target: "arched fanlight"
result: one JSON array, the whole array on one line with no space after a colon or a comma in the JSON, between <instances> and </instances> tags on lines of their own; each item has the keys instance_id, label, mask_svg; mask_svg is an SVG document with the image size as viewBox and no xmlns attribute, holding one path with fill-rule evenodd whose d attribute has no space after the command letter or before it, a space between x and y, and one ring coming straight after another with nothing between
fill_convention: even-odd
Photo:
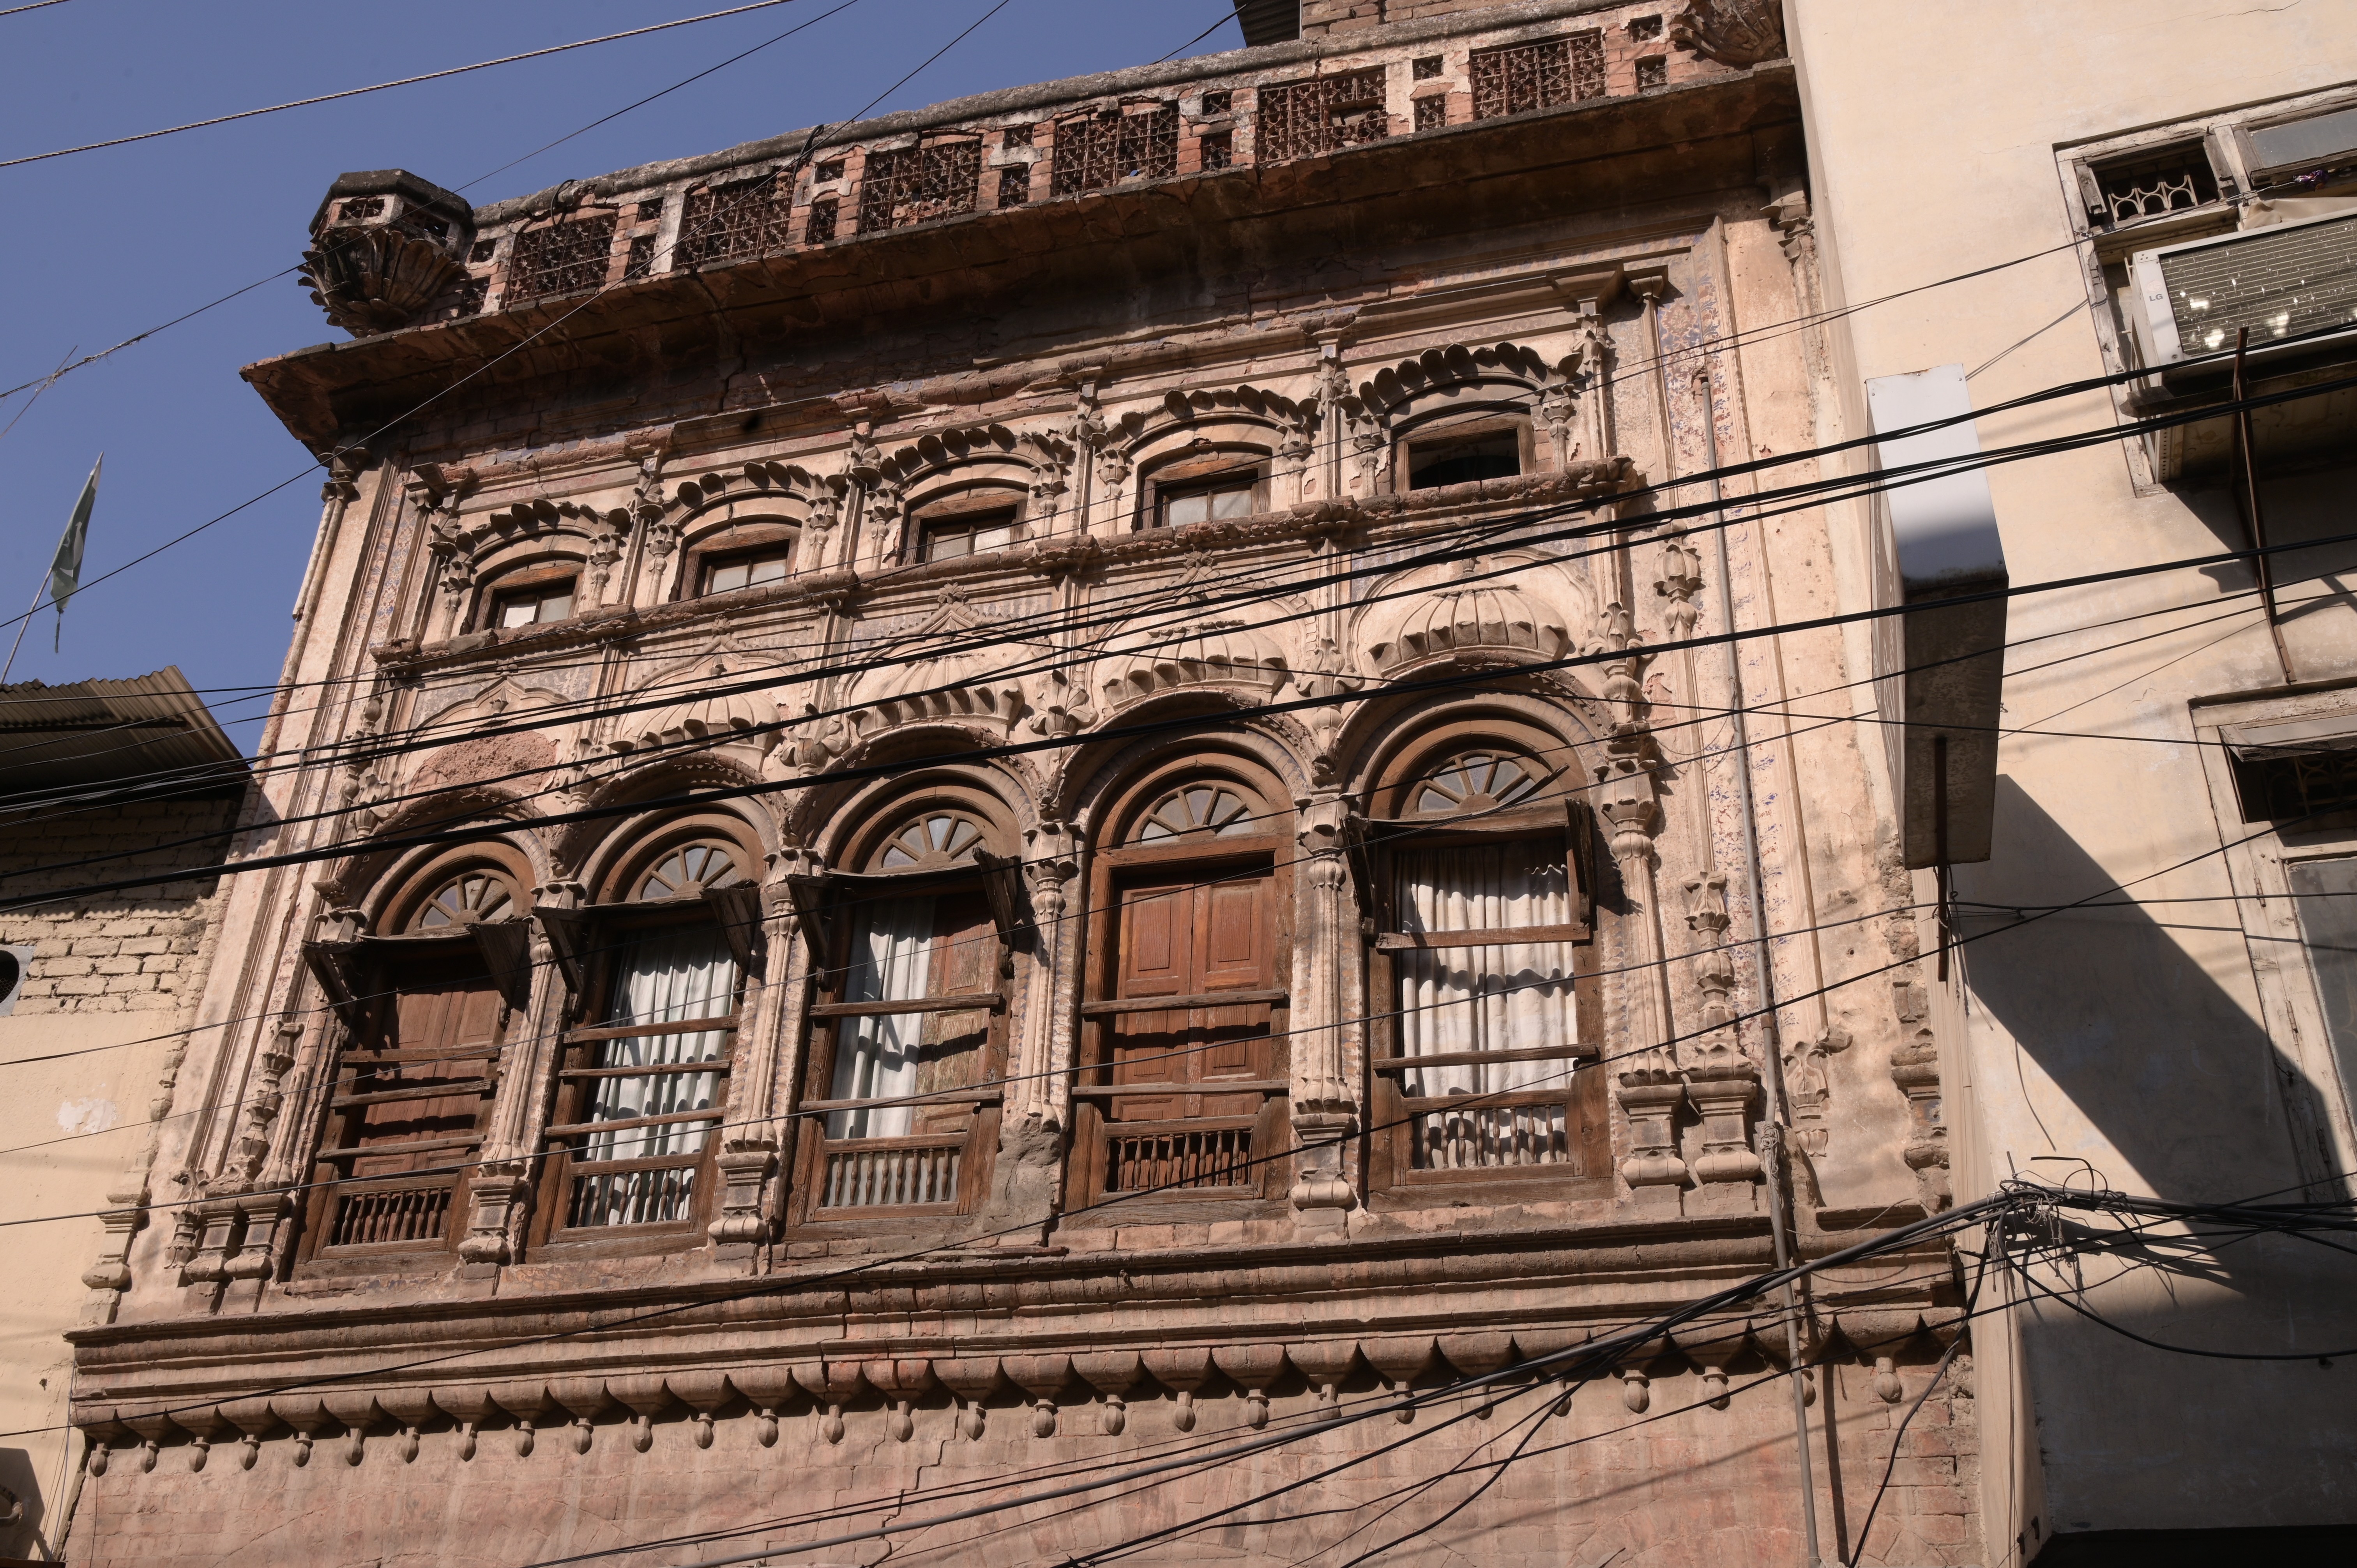
<instances>
[{"instance_id":1,"label":"arched fanlight","mask_svg":"<svg viewBox=\"0 0 2357 1568\"><path fill-rule=\"evenodd\" d=\"M915 818L886 840L871 858L871 869L880 872L902 872L948 865L969 857L983 845L984 826L965 813L945 810L928 811Z\"/></svg>"},{"instance_id":2,"label":"arched fanlight","mask_svg":"<svg viewBox=\"0 0 2357 1568\"><path fill-rule=\"evenodd\" d=\"M1417 782L1413 810L1419 814L1456 813L1496 809L1521 802L1536 791L1547 775L1532 760L1489 750L1473 750L1454 755Z\"/></svg>"},{"instance_id":3,"label":"arched fanlight","mask_svg":"<svg viewBox=\"0 0 2357 1568\"><path fill-rule=\"evenodd\" d=\"M706 889L729 886L745 880L733 847L716 841L699 841L676 847L658 860L644 875L636 895L638 900L648 901L694 897Z\"/></svg>"},{"instance_id":4,"label":"arched fanlight","mask_svg":"<svg viewBox=\"0 0 2357 1568\"><path fill-rule=\"evenodd\" d=\"M1222 837L1243 836L1267 830L1255 800L1236 789L1218 782L1203 781L1188 784L1161 796L1142 818L1134 838L1140 843L1162 842L1190 834Z\"/></svg>"},{"instance_id":5,"label":"arched fanlight","mask_svg":"<svg viewBox=\"0 0 2357 1568\"><path fill-rule=\"evenodd\" d=\"M413 930L424 932L451 929L479 922L499 921L512 918L514 911L513 891L506 879L486 870L471 869L449 878L423 903L410 923Z\"/></svg>"}]
</instances>

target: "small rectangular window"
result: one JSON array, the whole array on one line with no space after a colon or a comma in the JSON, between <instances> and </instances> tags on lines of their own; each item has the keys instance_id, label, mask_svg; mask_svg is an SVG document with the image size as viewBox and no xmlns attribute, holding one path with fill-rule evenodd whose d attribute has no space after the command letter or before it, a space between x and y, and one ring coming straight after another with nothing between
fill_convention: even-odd
<instances>
[{"instance_id":1,"label":"small rectangular window","mask_svg":"<svg viewBox=\"0 0 2357 1568\"><path fill-rule=\"evenodd\" d=\"M1232 98L1232 92L1228 91L1206 91L1203 96L1201 112L1206 117L1225 114L1231 112Z\"/></svg>"},{"instance_id":2,"label":"small rectangular window","mask_svg":"<svg viewBox=\"0 0 2357 1568\"><path fill-rule=\"evenodd\" d=\"M1495 428L1440 435L1408 442L1406 465L1409 490L1424 489L1482 479L1514 477L1522 473L1521 437L1518 430Z\"/></svg>"},{"instance_id":3,"label":"small rectangular window","mask_svg":"<svg viewBox=\"0 0 2357 1568\"><path fill-rule=\"evenodd\" d=\"M1419 132L1443 128L1448 123L1446 95L1435 94L1415 101L1414 107L1414 128Z\"/></svg>"},{"instance_id":4,"label":"small rectangular window","mask_svg":"<svg viewBox=\"0 0 2357 1568\"><path fill-rule=\"evenodd\" d=\"M1233 163L1232 132L1222 131L1204 135L1200 141L1200 167L1207 172L1214 172L1231 167Z\"/></svg>"},{"instance_id":5,"label":"small rectangular window","mask_svg":"<svg viewBox=\"0 0 2357 1568\"><path fill-rule=\"evenodd\" d=\"M780 547L726 557L709 563L705 567L704 593L716 594L781 581L789 575L790 550Z\"/></svg>"},{"instance_id":6,"label":"small rectangular window","mask_svg":"<svg viewBox=\"0 0 2357 1568\"><path fill-rule=\"evenodd\" d=\"M1641 41L1660 38L1663 34L1663 19L1657 14L1632 17L1628 24L1628 30L1631 39Z\"/></svg>"},{"instance_id":7,"label":"small rectangular window","mask_svg":"<svg viewBox=\"0 0 2357 1568\"><path fill-rule=\"evenodd\" d=\"M570 576L496 592L493 596L490 625L504 628L547 623L565 619L572 617L576 579Z\"/></svg>"},{"instance_id":8,"label":"small rectangular window","mask_svg":"<svg viewBox=\"0 0 2357 1568\"><path fill-rule=\"evenodd\" d=\"M1028 164L1002 168L999 172L997 204L1001 209L1023 205L1028 201L1031 175Z\"/></svg>"},{"instance_id":9,"label":"small rectangular window","mask_svg":"<svg viewBox=\"0 0 2357 1568\"><path fill-rule=\"evenodd\" d=\"M1653 57L1637 59L1635 66L1636 85L1639 91L1647 91L1666 86L1668 81L1668 62L1665 57Z\"/></svg>"},{"instance_id":10,"label":"small rectangular window","mask_svg":"<svg viewBox=\"0 0 2357 1568\"><path fill-rule=\"evenodd\" d=\"M1215 483L1160 496L1161 524L1169 527L1250 516L1254 512L1254 486L1250 480Z\"/></svg>"},{"instance_id":11,"label":"small rectangular window","mask_svg":"<svg viewBox=\"0 0 2357 1568\"><path fill-rule=\"evenodd\" d=\"M2113 227L2203 206L2220 199L2221 191L2202 142L2198 139L2175 145L2159 152L2100 165L2092 172L2099 194L2093 215L2101 225Z\"/></svg>"},{"instance_id":12,"label":"small rectangular window","mask_svg":"<svg viewBox=\"0 0 2357 1568\"><path fill-rule=\"evenodd\" d=\"M1014 542L1018 521L1018 510L1011 508L983 512L966 512L923 521L920 526L920 560L935 561L1006 549Z\"/></svg>"},{"instance_id":13,"label":"small rectangular window","mask_svg":"<svg viewBox=\"0 0 2357 1568\"><path fill-rule=\"evenodd\" d=\"M1439 56L1416 58L1412 63L1412 79L1418 81L1437 79L1442 75L1444 67L1444 58Z\"/></svg>"}]
</instances>

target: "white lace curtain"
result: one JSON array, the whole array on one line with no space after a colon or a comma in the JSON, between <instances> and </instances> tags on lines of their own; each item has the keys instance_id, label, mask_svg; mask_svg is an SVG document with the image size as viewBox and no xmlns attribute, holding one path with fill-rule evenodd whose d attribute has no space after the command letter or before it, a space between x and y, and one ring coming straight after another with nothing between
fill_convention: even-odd
<instances>
[{"instance_id":1,"label":"white lace curtain","mask_svg":"<svg viewBox=\"0 0 2357 1568\"><path fill-rule=\"evenodd\" d=\"M1578 1036L1572 942L1551 940L1395 951L1401 1051L1406 1057L1574 1045ZM1434 933L1566 925L1573 920L1570 881L1560 845L1544 840L1498 844L1405 851L1394 855L1394 905L1404 931ZM1496 1092L1563 1082L1564 1062L1537 1060L1445 1066L1404 1073L1404 1092L1412 1097Z\"/></svg>"},{"instance_id":2,"label":"white lace curtain","mask_svg":"<svg viewBox=\"0 0 2357 1568\"><path fill-rule=\"evenodd\" d=\"M657 1024L729 1015L734 1011L738 975L735 960L721 932L711 926L683 926L643 933L630 944L618 966L611 1001L610 1023ZM712 1109L719 1080L716 1071L621 1076L597 1079L589 1121L617 1121ZM606 1041L598 1065L608 1068L656 1066L722 1060L731 1039L727 1030L706 1030ZM592 1133L580 1157L589 1161L629 1160L699 1152L714 1123L691 1121Z\"/></svg>"},{"instance_id":3,"label":"white lace curtain","mask_svg":"<svg viewBox=\"0 0 2357 1568\"><path fill-rule=\"evenodd\" d=\"M843 996L846 1002L908 1001L926 997L930 983L930 958L935 922L935 900L929 897L884 900L866 907L862 924L854 940ZM858 1016L844 1020L845 1036L837 1047L831 1097L838 1100L901 1097L917 1091L926 1013ZM825 1135L836 1139L906 1136L913 1124L914 1107L905 1104L830 1112Z\"/></svg>"}]
</instances>

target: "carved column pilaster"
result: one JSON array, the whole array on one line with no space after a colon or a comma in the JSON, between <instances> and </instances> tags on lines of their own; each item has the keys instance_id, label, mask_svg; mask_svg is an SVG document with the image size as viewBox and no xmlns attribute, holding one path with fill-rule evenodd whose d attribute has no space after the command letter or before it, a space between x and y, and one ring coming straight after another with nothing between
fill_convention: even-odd
<instances>
[{"instance_id":1,"label":"carved column pilaster","mask_svg":"<svg viewBox=\"0 0 2357 1568\"><path fill-rule=\"evenodd\" d=\"M1077 830L1063 822L1044 822L1026 832L1025 868L1036 932L1033 959L1028 972L1021 1036L1010 1055L1009 1076L1018 1080L1009 1085L1006 1119L1028 1118L1060 1127L1064 1122L1069 1086L1059 1070L1071 1061L1074 1047L1068 978L1076 974L1082 958L1071 892L1081 865L1081 840Z\"/></svg>"},{"instance_id":2,"label":"carved column pilaster","mask_svg":"<svg viewBox=\"0 0 2357 1568\"><path fill-rule=\"evenodd\" d=\"M228 1182L221 1196L239 1209L230 1231L237 1240L222 1252L221 1278L232 1281L266 1279L274 1271L280 1229L293 1208L286 1191L298 1183L297 1164L308 1164L305 1129L280 1125L286 1099L285 1079L308 1026L301 1017L283 1017L264 1034L258 1043L256 1090L250 1095L231 1162L221 1175ZM323 1014L315 1028L322 1036L336 1026ZM329 1048L322 1037L314 1041L315 1051Z\"/></svg>"},{"instance_id":3,"label":"carved column pilaster","mask_svg":"<svg viewBox=\"0 0 2357 1568\"><path fill-rule=\"evenodd\" d=\"M1950 1159L1943 1120L1940 1066L1935 1036L1927 1024L1928 1000L1921 983L1904 978L1894 981L1894 998L1902 1030L1901 1043L1891 1057L1890 1075L1907 1100L1910 1114L1909 1138L1902 1154L1906 1163L1916 1175L1925 1212L1943 1211L1951 1203Z\"/></svg>"},{"instance_id":4,"label":"carved column pilaster","mask_svg":"<svg viewBox=\"0 0 2357 1568\"><path fill-rule=\"evenodd\" d=\"M499 1265L512 1262L522 1222L530 1207L536 1165L527 1139L538 1088L553 1060L570 1002L566 982L545 932L535 924L528 947L533 975L522 1017L511 1018L498 1064L492 1109L476 1168L463 1183L468 1205L467 1232L457 1245L462 1261L469 1264ZM578 885L562 884L536 890L541 902L555 902L559 885L576 895Z\"/></svg>"},{"instance_id":5,"label":"carved column pilaster","mask_svg":"<svg viewBox=\"0 0 2357 1568\"><path fill-rule=\"evenodd\" d=\"M1686 1093L1669 1045L1674 1033L1657 893L1653 836L1660 824L1652 745L1643 725L1641 671L1644 656L1623 604L1608 605L1605 642L1614 656L1603 666L1603 694L1613 722L1595 801L1620 880L1624 901L1624 956L1629 975L1621 989L1631 1058L1617 1075L1620 1102L1631 1123L1632 1150L1621 1169L1640 1204L1675 1208L1688 1173L1677 1149L1676 1115Z\"/></svg>"},{"instance_id":6,"label":"carved column pilaster","mask_svg":"<svg viewBox=\"0 0 2357 1568\"><path fill-rule=\"evenodd\" d=\"M1346 1211L1357 1202L1344 1159L1345 1144L1359 1126L1358 1106L1347 1078L1342 957L1355 938L1357 911L1346 855L1353 827L1349 801L1338 793L1323 793L1297 802L1297 832L1301 853L1295 879L1297 908L1292 994L1291 1118L1297 1145L1297 1177L1289 1196L1297 1211Z\"/></svg>"},{"instance_id":7,"label":"carved column pilaster","mask_svg":"<svg viewBox=\"0 0 2357 1568\"><path fill-rule=\"evenodd\" d=\"M1072 1061L1081 950L1071 892L1082 865L1081 837L1070 824L1050 820L1027 831L1024 864L1035 935L1018 1016L1019 1033L1010 1046L1006 1099L989 1199L975 1211L973 1232L996 1245L1041 1243L1061 1200L1065 1131L1070 1122L1070 1078L1062 1069Z\"/></svg>"},{"instance_id":8,"label":"carved column pilaster","mask_svg":"<svg viewBox=\"0 0 2357 1568\"><path fill-rule=\"evenodd\" d=\"M713 1241L723 1248L746 1248L773 1237L768 1196L788 1145L779 1100L781 1063L791 1056L809 962L807 944L802 941L787 877L806 871L804 852L792 846L771 854L760 896L759 946L765 956L764 972L748 978L743 1025L730 1083L724 1134L715 1162L721 1187L719 1212L707 1229Z\"/></svg>"},{"instance_id":9,"label":"carved column pilaster","mask_svg":"<svg viewBox=\"0 0 2357 1568\"><path fill-rule=\"evenodd\" d=\"M1688 1051L1688 1094L1702 1120L1703 1151L1694 1162L1698 1204L1708 1212L1751 1211L1760 1205L1762 1162L1751 1145L1751 1114L1760 1099L1760 1070L1741 1048L1731 999L1735 969L1723 940L1730 923L1725 899L1726 877L1714 873L1687 880L1687 924L1704 944L1693 957L1696 984L1704 999L1699 1036Z\"/></svg>"}]
</instances>

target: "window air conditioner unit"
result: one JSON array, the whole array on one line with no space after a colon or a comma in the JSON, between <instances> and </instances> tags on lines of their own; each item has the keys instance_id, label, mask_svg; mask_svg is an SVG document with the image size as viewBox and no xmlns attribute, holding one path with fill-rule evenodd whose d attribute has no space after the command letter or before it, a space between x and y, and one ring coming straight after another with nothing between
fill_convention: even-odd
<instances>
[{"instance_id":1,"label":"window air conditioner unit","mask_svg":"<svg viewBox=\"0 0 2357 1568\"><path fill-rule=\"evenodd\" d=\"M2136 252L2131 258L2133 287L2141 306L2134 319L2147 367L2161 371L2190 360L2234 349L2239 329L2248 328L2251 352L2337 327L2357 332L2357 209Z\"/></svg>"}]
</instances>

